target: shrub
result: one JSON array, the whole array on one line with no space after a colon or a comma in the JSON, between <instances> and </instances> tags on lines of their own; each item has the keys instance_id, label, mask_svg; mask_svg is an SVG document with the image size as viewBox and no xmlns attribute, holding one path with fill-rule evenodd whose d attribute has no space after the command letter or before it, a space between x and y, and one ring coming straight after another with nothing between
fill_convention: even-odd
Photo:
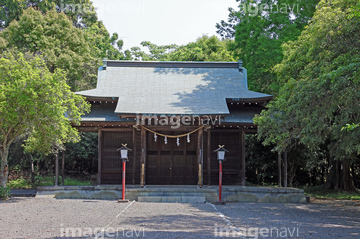
<instances>
[{"instance_id":1,"label":"shrub","mask_svg":"<svg viewBox=\"0 0 360 239\"><path fill-rule=\"evenodd\" d=\"M9 198L10 196L10 192L9 188L5 188L2 186L0 186L0 200L5 200Z\"/></svg>"},{"instance_id":2,"label":"shrub","mask_svg":"<svg viewBox=\"0 0 360 239\"><path fill-rule=\"evenodd\" d=\"M18 189L26 189L31 188L31 183L26 179L22 177L18 178L19 179L9 181L7 185L9 187L7 188Z\"/></svg>"}]
</instances>

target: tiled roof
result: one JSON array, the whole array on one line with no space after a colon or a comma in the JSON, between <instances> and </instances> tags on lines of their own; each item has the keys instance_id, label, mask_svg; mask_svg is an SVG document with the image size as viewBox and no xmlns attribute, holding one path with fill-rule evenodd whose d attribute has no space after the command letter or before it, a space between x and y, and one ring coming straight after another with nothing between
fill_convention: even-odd
<instances>
[{"instance_id":1,"label":"tiled roof","mask_svg":"<svg viewBox=\"0 0 360 239\"><path fill-rule=\"evenodd\" d=\"M128 123L136 123L136 119L130 118L120 118L115 112L114 114L115 107L105 107L98 105L92 105L91 112L86 114L87 115L82 116L82 122L106 122L113 123L117 122L119 123L123 122ZM221 123L230 123L249 124L253 124L253 119L255 115L261 113L261 108L255 109L256 108L248 110L249 109L232 109L229 115L222 115Z\"/></svg>"},{"instance_id":2,"label":"tiled roof","mask_svg":"<svg viewBox=\"0 0 360 239\"><path fill-rule=\"evenodd\" d=\"M249 91L247 85L246 69L242 68L239 72L239 63L182 62L141 62L119 61L107 61L105 66L99 69L98 77L97 88L92 90L77 92L80 94L89 97L114 97L118 98L118 103L114 113L126 114L229 114L226 99L267 99L272 97L270 95Z\"/></svg>"},{"instance_id":3,"label":"tiled roof","mask_svg":"<svg viewBox=\"0 0 360 239\"><path fill-rule=\"evenodd\" d=\"M134 122L134 119L124 118L120 118L118 114L117 116L114 112L115 108L115 104L114 107L103 107L99 105L92 105L91 108L91 112L88 113L83 116L82 117L82 122Z\"/></svg>"}]
</instances>

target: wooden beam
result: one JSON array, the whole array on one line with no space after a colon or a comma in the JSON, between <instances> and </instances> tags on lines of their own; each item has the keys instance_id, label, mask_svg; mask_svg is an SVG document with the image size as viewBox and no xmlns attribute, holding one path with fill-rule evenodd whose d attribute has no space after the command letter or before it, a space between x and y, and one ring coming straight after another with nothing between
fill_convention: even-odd
<instances>
[{"instance_id":1,"label":"wooden beam","mask_svg":"<svg viewBox=\"0 0 360 239\"><path fill-rule=\"evenodd\" d=\"M58 186L59 185L58 181L59 175L59 152L57 152L55 156L55 186Z\"/></svg>"},{"instance_id":2,"label":"wooden beam","mask_svg":"<svg viewBox=\"0 0 360 239\"><path fill-rule=\"evenodd\" d=\"M198 169L198 186L201 187L203 186L203 128L198 131L197 149L197 155L199 168Z\"/></svg>"},{"instance_id":3,"label":"wooden beam","mask_svg":"<svg viewBox=\"0 0 360 239\"><path fill-rule=\"evenodd\" d=\"M80 131L94 132L95 129L97 133L97 129L98 127L102 127L105 129L110 129L108 130L115 129L131 129L136 122L134 121L130 122L82 122L78 125L76 125L72 124L72 126L76 128Z\"/></svg>"},{"instance_id":4,"label":"wooden beam","mask_svg":"<svg viewBox=\"0 0 360 239\"><path fill-rule=\"evenodd\" d=\"M212 132L234 132L243 130L242 127L238 128L237 127L229 128L221 128L213 127L212 130ZM245 133L247 134L248 133L255 133L258 131L255 129L245 129Z\"/></svg>"},{"instance_id":5,"label":"wooden beam","mask_svg":"<svg viewBox=\"0 0 360 239\"><path fill-rule=\"evenodd\" d=\"M145 177L145 171L146 159L147 149L146 145L147 139L146 140L147 135L147 131L143 128L141 130L141 176L140 181L141 187L145 187L145 182L146 184Z\"/></svg>"},{"instance_id":6,"label":"wooden beam","mask_svg":"<svg viewBox=\"0 0 360 239\"><path fill-rule=\"evenodd\" d=\"M136 139L136 130L137 129L133 128L133 140L132 138L133 142L133 159L132 172L133 170L132 179L132 184L135 185L136 165L137 156Z\"/></svg>"},{"instance_id":7,"label":"wooden beam","mask_svg":"<svg viewBox=\"0 0 360 239\"><path fill-rule=\"evenodd\" d=\"M196 129L200 126L180 126L182 127L172 129L171 126L163 126L159 125L157 126L144 126L147 128L157 132L164 131L191 131Z\"/></svg>"},{"instance_id":8,"label":"wooden beam","mask_svg":"<svg viewBox=\"0 0 360 239\"><path fill-rule=\"evenodd\" d=\"M114 131L119 132L132 132L132 128L128 127L129 128L102 128L102 131L111 132L116 132Z\"/></svg>"},{"instance_id":9,"label":"wooden beam","mask_svg":"<svg viewBox=\"0 0 360 239\"><path fill-rule=\"evenodd\" d=\"M284 187L287 188L287 149L285 149L284 152Z\"/></svg>"},{"instance_id":10,"label":"wooden beam","mask_svg":"<svg viewBox=\"0 0 360 239\"><path fill-rule=\"evenodd\" d=\"M278 185L280 188L282 184L281 181L281 177L282 169L281 171L282 166L281 161L281 154L282 153L278 152Z\"/></svg>"},{"instance_id":11,"label":"wooden beam","mask_svg":"<svg viewBox=\"0 0 360 239\"><path fill-rule=\"evenodd\" d=\"M78 127L74 126L73 124L73 127L76 127L77 130L81 132L98 132L98 128L96 127Z\"/></svg>"},{"instance_id":12,"label":"wooden beam","mask_svg":"<svg viewBox=\"0 0 360 239\"><path fill-rule=\"evenodd\" d=\"M241 158L241 182L244 187L246 184L246 175L245 177L246 172L246 168L245 153L245 131L243 130L241 130L240 136Z\"/></svg>"},{"instance_id":13,"label":"wooden beam","mask_svg":"<svg viewBox=\"0 0 360 239\"><path fill-rule=\"evenodd\" d=\"M208 179L208 184L210 187L211 183L211 131L212 130L208 129L207 134L207 163Z\"/></svg>"},{"instance_id":14,"label":"wooden beam","mask_svg":"<svg viewBox=\"0 0 360 239\"><path fill-rule=\"evenodd\" d=\"M112 103L110 102L114 102L114 103L118 102L118 98L117 97L114 99L111 97L95 98L87 97L86 100L89 101L93 101L91 102L95 101L97 102L102 101L106 102L107 101L111 103L107 103L110 104Z\"/></svg>"},{"instance_id":15,"label":"wooden beam","mask_svg":"<svg viewBox=\"0 0 360 239\"><path fill-rule=\"evenodd\" d=\"M98 128L98 175L97 184L100 185L101 183L101 179L102 163L102 129L100 128Z\"/></svg>"}]
</instances>

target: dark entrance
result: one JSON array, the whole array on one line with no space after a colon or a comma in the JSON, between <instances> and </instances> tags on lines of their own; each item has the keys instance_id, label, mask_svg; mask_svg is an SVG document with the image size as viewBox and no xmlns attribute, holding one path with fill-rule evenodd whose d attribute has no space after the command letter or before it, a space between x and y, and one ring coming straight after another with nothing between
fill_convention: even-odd
<instances>
[{"instance_id":1,"label":"dark entrance","mask_svg":"<svg viewBox=\"0 0 360 239\"><path fill-rule=\"evenodd\" d=\"M148 138L146 172L146 183L149 185L197 185L197 177L196 138L196 134L190 135L190 143L187 142L187 137L179 138L180 145L178 147L176 138L168 138L166 145L164 141L164 137L159 136L156 143L153 134L148 134ZM173 132L164 132L168 135L173 134ZM183 133L179 132L176 132L177 135Z\"/></svg>"},{"instance_id":2,"label":"dark entrance","mask_svg":"<svg viewBox=\"0 0 360 239\"><path fill-rule=\"evenodd\" d=\"M213 130L211 136L211 149L215 149L219 147L219 145L225 145L225 148L230 151L226 155L226 160L223 164L223 185L241 185L241 171L242 167L241 162L241 131L237 131L218 130L220 131ZM219 182L219 163L217 157L215 153L211 153L211 167L212 171L211 176L211 184L216 186Z\"/></svg>"},{"instance_id":3,"label":"dark entrance","mask_svg":"<svg viewBox=\"0 0 360 239\"><path fill-rule=\"evenodd\" d=\"M133 148L133 135L132 131L126 131L122 132L102 132L102 146L101 175L101 184L121 184L122 180L122 161L120 157L119 151L116 149L120 148L122 143L127 143L128 148ZM134 173L138 172L139 170L134 171L134 165L137 161L133 157L133 152L130 152L129 156L130 158L129 162L126 165L126 183L128 184L132 183L132 178Z\"/></svg>"}]
</instances>

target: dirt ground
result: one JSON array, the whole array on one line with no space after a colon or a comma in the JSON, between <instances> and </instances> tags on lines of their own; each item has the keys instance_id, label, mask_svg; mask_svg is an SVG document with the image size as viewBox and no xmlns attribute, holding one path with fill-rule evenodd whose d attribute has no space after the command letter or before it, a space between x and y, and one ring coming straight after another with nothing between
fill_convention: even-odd
<instances>
[{"instance_id":1,"label":"dirt ground","mask_svg":"<svg viewBox=\"0 0 360 239\"><path fill-rule=\"evenodd\" d=\"M215 205L207 203L142 203L138 202L118 203L116 201L102 200L62 199L45 198L14 198L0 203L0 239L17 238L169 238L214 238L218 237L257 238L360 238L360 209L359 202L326 200L315 200L307 204L278 204L256 203L228 203L224 205Z\"/></svg>"}]
</instances>

